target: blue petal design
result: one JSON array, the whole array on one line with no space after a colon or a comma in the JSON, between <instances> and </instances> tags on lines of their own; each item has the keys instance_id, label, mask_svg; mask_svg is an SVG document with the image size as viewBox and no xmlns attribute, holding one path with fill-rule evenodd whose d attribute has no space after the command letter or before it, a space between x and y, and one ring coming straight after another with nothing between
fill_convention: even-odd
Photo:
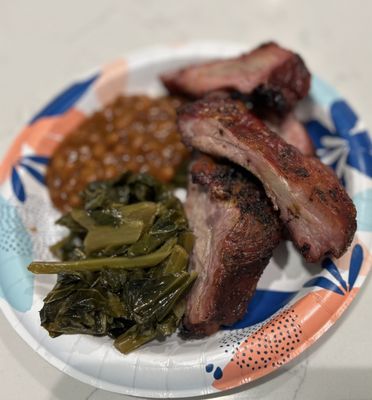
<instances>
[{"instance_id":1,"label":"blue petal design","mask_svg":"<svg viewBox=\"0 0 372 400\"><path fill-rule=\"evenodd\" d=\"M363 257L363 250L361 246L357 244L354 247L351 258L349 272L349 280L348 278L349 286L349 290L351 290L354 286L356 280L359 274L362 265Z\"/></svg>"},{"instance_id":2,"label":"blue petal design","mask_svg":"<svg viewBox=\"0 0 372 400\"><path fill-rule=\"evenodd\" d=\"M13 192L20 202L24 202L26 199L26 193L24 187L24 186L18 173L14 166L12 168L11 181Z\"/></svg>"},{"instance_id":3,"label":"blue petal design","mask_svg":"<svg viewBox=\"0 0 372 400\"><path fill-rule=\"evenodd\" d=\"M335 126L336 130L342 137L349 138L349 133L356 124L358 119L356 114L344 100L340 100L333 103L330 108L330 113Z\"/></svg>"},{"instance_id":4,"label":"blue petal design","mask_svg":"<svg viewBox=\"0 0 372 400\"><path fill-rule=\"evenodd\" d=\"M72 107L80 98L86 91L89 87L97 78L100 74L96 74L88 79L77 83L72 85L59 95L55 98L32 119L30 123L33 123L40 118L43 117L58 115L63 113Z\"/></svg>"},{"instance_id":5,"label":"blue petal design","mask_svg":"<svg viewBox=\"0 0 372 400\"><path fill-rule=\"evenodd\" d=\"M23 167L25 169L40 183L44 185L46 184L45 181L45 176L42 174L37 170L31 166L22 162L19 165Z\"/></svg>"},{"instance_id":6,"label":"blue petal design","mask_svg":"<svg viewBox=\"0 0 372 400\"><path fill-rule=\"evenodd\" d=\"M305 126L317 149L324 148L321 142L322 138L327 136L334 137L337 135L345 139L349 148L347 164L370 177L372 177L372 141L367 131L363 131L350 135L350 131L355 125L357 121L357 117L355 114L345 102L345 101L340 100L335 102L331 106L331 114L337 131L337 133L329 131L326 127L316 120L311 120L306 123ZM336 160L330 167L335 169L339 160ZM340 177L342 183L345 184L343 176Z\"/></svg>"},{"instance_id":7,"label":"blue petal design","mask_svg":"<svg viewBox=\"0 0 372 400\"><path fill-rule=\"evenodd\" d=\"M229 330L239 329L254 325L265 320L285 305L288 304L291 299L294 298L297 292L285 292L270 290L257 289L249 304L245 315L241 319L231 326L224 327L224 329Z\"/></svg>"},{"instance_id":8,"label":"blue petal design","mask_svg":"<svg viewBox=\"0 0 372 400\"><path fill-rule=\"evenodd\" d=\"M305 127L311 138L316 148L322 148L321 139L326 136L334 136L334 134L330 131L318 121L316 120L311 120L305 123Z\"/></svg>"},{"instance_id":9,"label":"blue petal design","mask_svg":"<svg viewBox=\"0 0 372 400\"><path fill-rule=\"evenodd\" d=\"M217 380L221 379L223 375L222 369L219 367L217 367L213 375L213 377Z\"/></svg>"},{"instance_id":10,"label":"blue petal design","mask_svg":"<svg viewBox=\"0 0 372 400\"><path fill-rule=\"evenodd\" d=\"M343 296L344 294L339 287L338 287L331 281L327 278L320 276L321 277L316 277L310 280L303 285L305 287L309 287L316 286L333 292L339 294Z\"/></svg>"},{"instance_id":11,"label":"blue petal design","mask_svg":"<svg viewBox=\"0 0 372 400\"><path fill-rule=\"evenodd\" d=\"M49 157L42 156L38 156L34 155L36 156L26 156L22 158L25 160L29 160L42 165L47 165L49 162Z\"/></svg>"},{"instance_id":12,"label":"blue petal design","mask_svg":"<svg viewBox=\"0 0 372 400\"><path fill-rule=\"evenodd\" d=\"M354 151L350 151L348 155L347 162L350 166L354 167L354 168L370 177L372 177L372 153L363 150L357 151L354 148Z\"/></svg>"},{"instance_id":13,"label":"blue petal design","mask_svg":"<svg viewBox=\"0 0 372 400\"><path fill-rule=\"evenodd\" d=\"M349 290L347 288L347 285L345 281L342 277L338 269L331 259L328 258L324 260L322 264L322 267L328 270L338 281L344 289L345 291Z\"/></svg>"},{"instance_id":14,"label":"blue petal design","mask_svg":"<svg viewBox=\"0 0 372 400\"><path fill-rule=\"evenodd\" d=\"M370 153L372 150L372 142L368 132L366 131L361 131L352 135L348 138L348 142L350 149L369 151Z\"/></svg>"},{"instance_id":15,"label":"blue petal design","mask_svg":"<svg viewBox=\"0 0 372 400\"><path fill-rule=\"evenodd\" d=\"M207 373L211 373L212 372L214 367L213 364L207 364L205 368Z\"/></svg>"}]
</instances>

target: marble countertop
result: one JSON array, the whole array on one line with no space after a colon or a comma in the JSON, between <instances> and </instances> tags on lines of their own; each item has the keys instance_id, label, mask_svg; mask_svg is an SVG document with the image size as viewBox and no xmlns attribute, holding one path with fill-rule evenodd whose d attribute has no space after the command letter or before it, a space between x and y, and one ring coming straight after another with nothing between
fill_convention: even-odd
<instances>
[{"instance_id":1,"label":"marble countertop","mask_svg":"<svg viewBox=\"0 0 372 400\"><path fill-rule=\"evenodd\" d=\"M130 51L154 44L196 40L215 40L234 41L251 45L273 39L301 53L312 70L336 87L353 105L365 121L368 127L372 127L372 95L370 81L372 66L372 49L370 41L372 34L372 3L368 0L341 1L315 0L310 1L288 0L234 1L203 1L191 0L180 2L168 0L148 1L71 1L56 2L37 0L32 2L0 0L0 122L1 158L19 130L35 112L58 91L80 74ZM372 302L372 284L370 276L356 299L335 326L308 351L299 358L270 376L227 394L225 399L328 399L372 399L372 321L370 309ZM6 400L27 398L73 400L77 399L110 400L131 398L96 389L71 378L51 366L29 348L13 330L0 312L0 368L1 398Z\"/></svg>"}]
</instances>

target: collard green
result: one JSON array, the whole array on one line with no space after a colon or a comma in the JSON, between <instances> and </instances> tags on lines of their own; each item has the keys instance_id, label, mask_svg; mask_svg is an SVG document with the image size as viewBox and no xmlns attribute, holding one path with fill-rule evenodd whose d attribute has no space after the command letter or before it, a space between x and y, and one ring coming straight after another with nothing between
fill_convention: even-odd
<instances>
[{"instance_id":1,"label":"collard green","mask_svg":"<svg viewBox=\"0 0 372 400\"><path fill-rule=\"evenodd\" d=\"M88 334L98 336L107 335L115 339L115 347L123 353L127 353L156 338L162 339L176 331L184 312L184 298L196 277L194 273L187 273L188 257L194 243L182 205L169 188L145 174L126 173L116 180L91 183L83 193L84 207L73 210L56 221L70 230L67 236L51 248L53 254L61 260L53 262L32 262L28 269L37 274L57 274L57 283L44 300L44 306L40 312L41 324L53 338L63 334Z\"/></svg>"}]
</instances>

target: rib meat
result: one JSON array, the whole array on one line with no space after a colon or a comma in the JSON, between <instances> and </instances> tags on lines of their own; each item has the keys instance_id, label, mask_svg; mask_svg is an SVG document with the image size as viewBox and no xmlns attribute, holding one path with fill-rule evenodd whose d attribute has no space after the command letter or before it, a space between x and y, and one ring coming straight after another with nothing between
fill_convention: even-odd
<instances>
[{"instance_id":1,"label":"rib meat","mask_svg":"<svg viewBox=\"0 0 372 400\"><path fill-rule=\"evenodd\" d=\"M283 114L290 110L301 99L307 95L310 85L310 74L300 56L279 46L275 43L271 42L262 45L250 52L236 58L220 60L199 65L190 66L183 69L165 74L161 77L164 84L171 93L181 93L195 98L199 98L210 92L217 90L229 90L251 95L253 103L259 108L271 109Z\"/></svg>"},{"instance_id":2,"label":"rib meat","mask_svg":"<svg viewBox=\"0 0 372 400\"><path fill-rule=\"evenodd\" d=\"M311 138L303 125L296 117L293 113L289 113L282 121L273 123L271 122L265 121L269 128L279 134L285 141L298 149L303 155L310 156L315 156L315 151L314 146Z\"/></svg>"},{"instance_id":3,"label":"rib meat","mask_svg":"<svg viewBox=\"0 0 372 400\"><path fill-rule=\"evenodd\" d=\"M317 262L326 255L341 256L350 244L356 228L356 210L351 200L333 172L316 158L303 156L296 148L288 144L249 111L241 102L223 99L207 99L187 104L179 113L178 123L185 143L201 151L215 156L224 157L249 170L262 182L266 192L276 208L280 210L280 216L287 228L294 243L308 262Z\"/></svg>"},{"instance_id":4,"label":"rib meat","mask_svg":"<svg viewBox=\"0 0 372 400\"><path fill-rule=\"evenodd\" d=\"M190 183L186 205L186 210L191 227L196 237L195 244L190 263L190 268L198 272L198 277L188 297L186 312L183 322L183 333L188 336L201 337L216 332L221 325L230 325L243 317L260 277L281 237L281 223L278 217L258 180L242 168L227 163L217 162L206 156L200 156L193 164L191 170L192 183Z\"/></svg>"}]
</instances>

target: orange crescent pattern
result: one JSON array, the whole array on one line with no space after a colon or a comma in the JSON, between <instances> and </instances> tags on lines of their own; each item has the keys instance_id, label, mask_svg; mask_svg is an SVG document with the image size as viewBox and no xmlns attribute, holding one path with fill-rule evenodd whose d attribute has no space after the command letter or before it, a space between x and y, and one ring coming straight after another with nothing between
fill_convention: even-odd
<instances>
[{"instance_id":1,"label":"orange crescent pattern","mask_svg":"<svg viewBox=\"0 0 372 400\"><path fill-rule=\"evenodd\" d=\"M359 291L359 287L355 287L350 290L344 291L343 295L324 289L314 288L304 296L272 317L259 329L254 333L238 343L232 352L230 360L222 370L221 376L213 381L213 388L220 390L226 390L254 380L267 374L293 359L307 348L332 326L348 306ZM359 275L363 279L367 274L370 268L371 254L359 238L355 237L352 245L341 261L344 270L350 263L352 249L357 243L362 247L364 254L363 263Z\"/></svg>"}]
</instances>

